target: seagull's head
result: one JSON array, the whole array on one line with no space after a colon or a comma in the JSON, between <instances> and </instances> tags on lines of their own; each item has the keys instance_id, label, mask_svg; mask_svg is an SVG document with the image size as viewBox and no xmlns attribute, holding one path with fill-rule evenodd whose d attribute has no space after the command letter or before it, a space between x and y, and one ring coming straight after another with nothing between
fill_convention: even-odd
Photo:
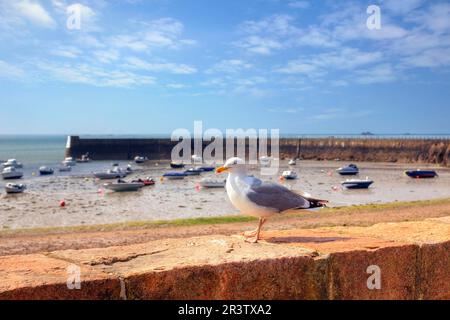
<instances>
[{"instance_id":1,"label":"seagull's head","mask_svg":"<svg viewBox=\"0 0 450 320\"><path fill-rule=\"evenodd\" d=\"M240 158L236 157L232 157L226 161L224 165L216 169L216 173L228 172L233 173L244 172L244 174L246 170L245 161Z\"/></svg>"}]
</instances>

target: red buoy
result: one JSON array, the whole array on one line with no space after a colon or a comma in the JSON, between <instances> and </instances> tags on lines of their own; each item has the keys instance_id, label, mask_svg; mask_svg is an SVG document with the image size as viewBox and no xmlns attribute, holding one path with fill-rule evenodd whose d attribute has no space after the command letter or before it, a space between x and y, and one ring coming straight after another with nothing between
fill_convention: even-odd
<instances>
[{"instance_id":1,"label":"red buoy","mask_svg":"<svg viewBox=\"0 0 450 320\"><path fill-rule=\"evenodd\" d=\"M66 203L65 200L61 200L59 204L61 208L62 207L65 207Z\"/></svg>"}]
</instances>

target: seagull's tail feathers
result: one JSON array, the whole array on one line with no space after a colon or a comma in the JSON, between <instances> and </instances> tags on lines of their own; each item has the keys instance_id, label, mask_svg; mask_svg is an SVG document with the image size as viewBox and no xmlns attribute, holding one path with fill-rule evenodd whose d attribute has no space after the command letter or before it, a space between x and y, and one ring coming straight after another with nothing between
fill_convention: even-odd
<instances>
[{"instance_id":1,"label":"seagull's tail feathers","mask_svg":"<svg viewBox=\"0 0 450 320\"><path fill-rule=\"evenodd\" d=\"M315 198L310 195L309 193L301 191L296 192L302 197L307 200L310 204L309 209L325 207L327 207L328 201L329 200L324 200Z\"/></svg>"}]
</instances>

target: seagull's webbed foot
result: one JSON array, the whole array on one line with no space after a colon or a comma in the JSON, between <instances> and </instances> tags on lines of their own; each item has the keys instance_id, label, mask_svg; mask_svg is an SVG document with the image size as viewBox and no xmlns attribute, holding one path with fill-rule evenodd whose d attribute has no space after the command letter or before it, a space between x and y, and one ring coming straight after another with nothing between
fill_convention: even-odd
<instances>
[{"instance_id":1,"label":"seagull's webbed foot","mask_svg":"<svg viewBox=\"0 0 450 320\"><path fill-rule=\"evenodd\" d=\"M258 229L255 229L255 230L243 232L242 235L247 238L255 237L257 233Z\"/></svg>"},{"instance_id":2,"label":"seagull's webbed foot","mask_svg":"<svg viewBox=\"0 0 450 320\"><path fill-rule=\"evenodd\" d=\"M245 241L251 243L257 243L259 239L261 227L262 227L266 220L267 219L261 218L259 220L258 228L252 231L244 232L243 234L245 238Z\"/></svg>"},{"instance_id":3,"label":"seagull's webbed foot","mask_svg":"<svg viewBox=\"0 0 450 320\"><path fill-rule=\"evenodd\" d=\"M256 237L247 237L245 238L245 242L252 243L257 243L259 239L257 238L259 237L254 236Z\"/></svg>"}]
</instances>

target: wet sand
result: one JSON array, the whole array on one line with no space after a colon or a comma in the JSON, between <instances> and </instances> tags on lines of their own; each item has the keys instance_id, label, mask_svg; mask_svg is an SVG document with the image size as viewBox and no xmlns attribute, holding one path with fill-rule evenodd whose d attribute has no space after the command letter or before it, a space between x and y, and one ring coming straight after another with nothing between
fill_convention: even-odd
<instances>
[{"instance_id":1,"label":"wet sand","mask_svg":"<svg viewBox=\"0 0 450 320\"><path fill-rule=\"evenodd\" d=\"M142 166L135 166L139 171L128 176L126 180L149 176L155 178L157 182L155 186L146 187L137 192L127 193L99 192L104 182L90 177L87 171L82 171L82 163L77 166L72 175L27 178L20 182L29 185L26 193L18 195L7 195L3 192L0 198L0 228L7 229L105 224L141 220L157 220L234 215L238 213L231 205L224 189L205 189L197 190L195 186L202 177L215 177L215 173L204 173L200 176L187 177L179 181L159 181L159 177L165 172L170 170L167 162L149 162ZM336 161L298 161L296 166L290 168L299 174L299 179L282 183L293 190L304 190L317 197L328 199L331 206L344 206L348 205L443 198L450 196L450 169L438 168L439 178L430 180L416 180L406 177L402 171L415 168L409 165L385 163L356 163L361 169L360 178L368 177L376 181L369 190L343 190L340 186L340 182L345 179L333 171L346 163ZM279 182L279 176L283 170L288 169L287 161L283 161L279 170L279 174L274 176L263 176L262 180ZM254 166L249 173L259 177L259 168ZM58 202L64 198L67 206L61 209ZM431 166L420 166L425 169Z\"/></svg>"}]
</instances>

